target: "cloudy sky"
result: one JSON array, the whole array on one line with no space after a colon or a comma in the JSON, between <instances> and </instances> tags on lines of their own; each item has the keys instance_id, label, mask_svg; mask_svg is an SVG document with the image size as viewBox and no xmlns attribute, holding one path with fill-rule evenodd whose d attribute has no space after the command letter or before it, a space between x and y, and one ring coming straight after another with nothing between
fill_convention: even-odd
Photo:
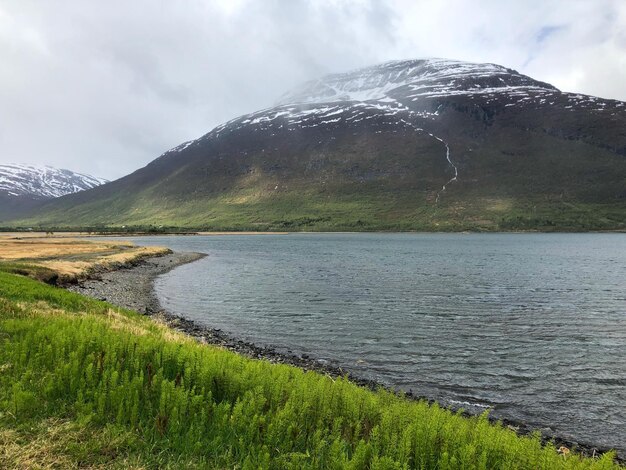
<instances>
[{"instance_id":1,"label":"cloudy sky","mask_svg":"<svg viewBox=\"0 0 626 470\"><path fill-rule=\"evenodd\" d=\"M0 163L47 164L115 179L143 166L168 149L208 132L211 128L233 117L272 105L280 95L298 83L331 72L339 72L388 60L434 56L505 65L566 90L626 101L626 0L391 0L387 1L295 0L39 0L0 0Z\"/></svg>"}]
</instances>

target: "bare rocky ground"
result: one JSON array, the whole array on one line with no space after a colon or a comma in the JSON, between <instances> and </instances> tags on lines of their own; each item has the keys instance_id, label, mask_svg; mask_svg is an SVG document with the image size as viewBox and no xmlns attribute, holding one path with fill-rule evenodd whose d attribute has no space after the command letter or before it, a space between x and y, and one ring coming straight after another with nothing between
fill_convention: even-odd
<instances>
[{"instance_id":1,"label":"bare rocky ground","mask_svg":"<svg viewBox=\"0 0 626 470\"><path fill-rule=\"evenodd\" d=\"M154 292L153 283L157 276L165 273L178 266L192 262L202 258L207 255L200 253L171 253L164 255L145 259L135 263L123 266L116 270L112 271L94 273L90 278L79 283L67 286L68 290L111 303L115 305L147 314L157 314L161 309L159 302Z\"/></svg>"},{"instance_id":2,"label":"bare rocky ground","mask_svg":"<svg viewBox=\"0 0 626 470\"><path fill-rule=\"evenodd\" d=\"M112 271L93 273L92 277L79 283L66 286L68 290L151 316L174 329L185 333L203 343L217 345L254 359L263 359L273 363L282 363L325 374L334 378L347 376L348 372L339 367L312 358L307 355L285 354L270 346L264 347L232 337L220 330L204 326L167 311L162 308L154 291L154 281L157 276L168 272L178 266L198 260L206 256L202 253L184 252L175 252L164 255L141 260ZM575 442L560 437L547 428L540 429L523 423L500 419L503 424L521 435L525 435L539 431L544 442L552 441L557 448L563 446L589 456L599 455L610 450L588 444ZM374 381L350 375L349 379L355 383L373 390L389 387ZM407 398L435 403L430 398L415 395L410 391L405 393ZM619 462L625 462L623 456L619 456ZM466 416L471 413L462 411ZM497 419L490 417L493 422Z\"/></svg>"}]
</instances>

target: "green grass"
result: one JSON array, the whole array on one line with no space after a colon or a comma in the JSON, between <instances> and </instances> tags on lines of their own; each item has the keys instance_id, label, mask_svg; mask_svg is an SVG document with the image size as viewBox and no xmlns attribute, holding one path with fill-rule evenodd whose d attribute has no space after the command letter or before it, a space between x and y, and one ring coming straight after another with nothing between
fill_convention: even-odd
<instances>
[{"instance_id":1,"label":"green grass","mask_svg":"<svg viewBox=\"0 0 626 470\"><path fill-rule=\"evenodd\" d=\"M66 224L61 216L41 225L35 220L17 222L20 227L31 227L37 230L85 230L94 232L111 230L155 233L185 230L211 231L434 231L515 231L519 230L566 231L626 230L626 205L620 203L606 204L527 199L523 201L503 195L496 195L488 198L477 194L464 198L444 199L437 206L420 198L408 191L391 196L364 194L354 195L333 195L332 200L325 200L321 194L294 192L273 196L271 201L234 202L231 198L222 197L175 203L156 197L150 205L142 203L129 217L116 215L104 208L99 213L96 225L79 225L83 218L78 214L71 214L66 220L75 222Z\"/></svg>"},{"instance_id":2,"label":"green grass","mask_svg":"<svg viewBox=\"0 0 626 470\"><path fill-rule=\"evenodd\" d=\"M30 277L30 278L44 282L48 284L55 284L57 281L59 276L55 271L49 268L30 263L18 262L0 261L0 272L15 274Z\"/></svg>"},{"instance_id":3,"label":"green grass","mask_svg":"<svg viewBox=\"0 0 626 470\"><path fill-rule=\"evenodd\" d=\"M145 317L16 275L0 272L0 468L30 468L35 466L130 468L232 468L479 469L483 468L604 469L619 468L609 453L598 459L559 455L552 446L542 446L538 436L521 437L500 425L490 424L486 416L467 418L424 402L415 402L382 390L373 392L342 380L284 365L249 359L216 347L199 344Z\"/></svg>"},{"instance_id":4,"label":"green grass","mask_svg":"<svg viewBox=\"0 0 626 470\"><path fill-rule=\"evenodd\" d=\"M612 151L580 141L556 138L541 130L506 126L488 130L482 129L477 134L487 133L484 139L461 133L455 134L450 156L458 167L459 179L449 185L436 204L436 194L452 175L439 142L416 134L374 134L327 136L320 148L309 148L306 138L288 143L271 152L250 149L244 157L239 153L241 141L232 142L233 148L218 158L213 151L154 163L137 173L97 191L81 193L47 203L39 210L18 220L5 219L3 225L39 228L136 227L230 231L234 230L285 231L508 231L527 230L556 231L626 230L626 159Z\"/></svg>"}]
</instances>

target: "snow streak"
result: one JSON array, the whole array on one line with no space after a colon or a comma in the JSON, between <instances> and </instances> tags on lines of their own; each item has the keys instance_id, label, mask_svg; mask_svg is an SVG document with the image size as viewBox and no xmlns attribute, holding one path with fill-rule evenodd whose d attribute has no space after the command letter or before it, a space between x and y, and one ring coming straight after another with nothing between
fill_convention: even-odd
<instances>
[{"instance_id":1,"label":"snow streak","mask_svg":"<svg viewBox=\"0 0 626 470\"><path fill-rule=\"evenodd\" d=\"M458 170L457 166L453 163L450 157L450 151L449 144L443 139L414 125L412 122L407 121L403 119L399 119L407 125L411 127L416 131L426 132L430 136L434 138L440 142L445 145L446 151L446 159L449 165L453 168L454 172L454 176L445 183L442 187L442 189L437 192L435 201L436 205L439 201L441 194L446 191L447 186L458 179ZM406 110L411 114L414 113L407 108Z\"/></svg>"},{"instance_id":2,"label":"snow streak","mask_svg":"<svg viewBox=\"0 0 626 470\"><path fill-rule=\"evenodd\" d=\"M448 185L457 180L458 176L458 169L456 165L455 166L450 157L450 149L448 143L439 137L432 134L428 134L430 135L444 144L446 149L446 159L450 166L451 165L454 171L454 176L450 179L443 185L441 190L436 195L435 203L438 203L442 193L445 192Z\"/></svg>"}]
</instances>

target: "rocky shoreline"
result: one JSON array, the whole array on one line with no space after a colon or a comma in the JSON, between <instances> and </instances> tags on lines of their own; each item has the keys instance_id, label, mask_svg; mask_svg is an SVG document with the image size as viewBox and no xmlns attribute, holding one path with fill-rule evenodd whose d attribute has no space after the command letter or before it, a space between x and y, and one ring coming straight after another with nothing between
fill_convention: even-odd
<instances>
[{"instance_id":1,"label":"rocky shoreline","mask_svg":"<svg viewBox=\"0 0 626 470\"><path fill-rule=\"evenodd\" d=\"M90 273L89 278L66 286L68 290L75 292L125 308L134 310L145 314L152 315L158 313L161 309L160 304L154 292L153 283L157 276L165 273L181 265L196 261L207 255L200 253L177 253L171 252L164 255L143 259L120 266L114 270L98 271Z\"/></svg>"},{"instance_id":2,"label":"rocky shoreline","mask_svg":"<svg viewBox=\"0 0 626 470\"><path fill-rule=\"evenodd\" d=\"M235 338L218 329L210 328L166 311L162 308L154 290L154 281L156 277L182 265L201 259L208 255L201 253L174 252L160 256L144 259L128 265L120 266L118 270L95 273L88 279L66 286L68 290L151 316L178 331L183 332L201 342L220 346L251 358L266 360L273 363L289 364L303 369L317 372L334 377L345 377L349 373L339 367L333 366L305 355L292 354L281 352L270 346L265 347ZM609 449L573 441L526 424L504 419L498 419L505 425L520 435L526 435L537 431L541 432L543 443L551 441L558 447L564 446L587 456L595 456L609 451ZM351 375L350 381L373 390L388 387L378 382ZM433 404L435 401L426 397L415 395L411 391L404 393L409 399L425 400ZM622 456L618 456L618 462L625 463L626 459ZM494 417L489 418L493 421L497 421ZM469 412L462 413L469 416Z\"/></svg>"}]
</instances>

